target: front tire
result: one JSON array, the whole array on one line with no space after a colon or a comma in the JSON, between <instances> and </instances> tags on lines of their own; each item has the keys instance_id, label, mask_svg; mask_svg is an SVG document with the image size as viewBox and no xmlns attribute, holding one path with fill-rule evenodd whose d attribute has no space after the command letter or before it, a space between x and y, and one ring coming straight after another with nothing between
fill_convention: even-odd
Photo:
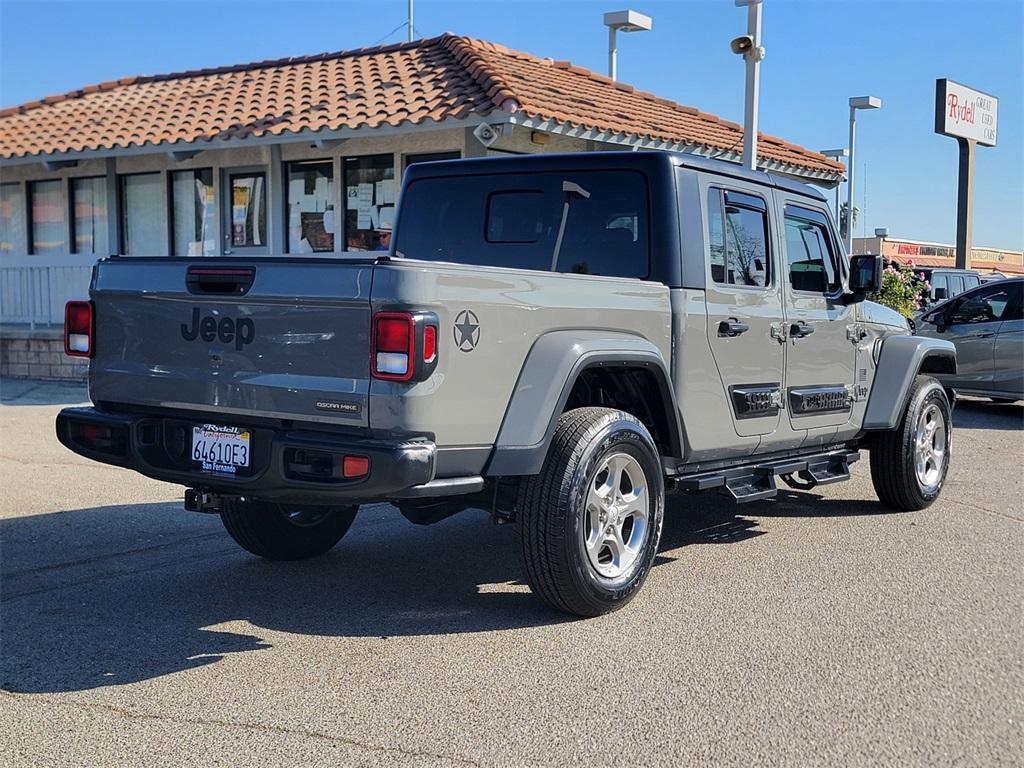
<instances>
[{"instance_id":1,"label":"front tire","mask_svg":"<svg viewBox=\"0 0 1024 768\"><path fill-rule=\"evenodd\" d=\"M358 506L316 507L280 504L266 501L234 499L225 502L220 514L225 529L240 546L255 555L268 559L286 561L304 559L321 555L327 552L347 533L358 511Z\"/></svg>"},{"instance_id":2,"label":"front tire","mask_svg":"<svg viewBox=\"0 0 1024 768\"><path fill-rule=\"evenodd\" d=\"M907 407L899 426L895 430L876 434L870 450L871 481L881 502L889 507L906 511L921 510L931 505L939 496L947 474L950 456L951 432L950 405L944 389L934 378L918 375L912 387Z\"/></svg>"},{"instance_id":3,"label":"front tire","mask_svg":"<svg viewBox=\"0 0 1024 768\"><path fill-rule=\"evenodd\" d=\"M648 430L631 414L606 408L586 407L562 414L541 472L523 481L517 506L523 572L532 591L547 604L562 611L591 618L617 609L629 602L645 581L656 555L664 517L664 486L659 454Z\"/></svg>"}]
</instances>

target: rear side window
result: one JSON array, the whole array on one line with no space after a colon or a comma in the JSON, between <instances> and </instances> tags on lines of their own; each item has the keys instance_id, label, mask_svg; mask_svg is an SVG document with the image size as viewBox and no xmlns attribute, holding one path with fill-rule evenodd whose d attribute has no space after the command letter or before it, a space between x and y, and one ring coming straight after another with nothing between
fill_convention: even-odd
<instances>
[{"instance_id":1,"label":"rear side window","mask_svg":"<svg viewBox=\"0 0 1024 768\"><path fill-rule=\"evenodd\" d=\"M757 196L710 188L708 202L708 219L709 253L712 279L717 284L763 287L771 283L770 264L767 235L767 204Z\"/></svg>"},{"instance_id":2,"label":"rear side window","mask_svg":"<svg viewBox=\"0 0 1024 768\"><path fill-rule=\"evenodd\" d=\"M396 252L401 256L415 259L645 279L649 273L649 209L646 177L636 171L575 171L520 174L494 174L425 178L412 182L404 192L397 230Z\"/></svg>"},{"instance_id":3,"label":"rear side window","mask_svg":"<svg viewBox=\"0 0 1024 768\"><path fill-rule=\"evenodd\" d=\"M785 206L785 228L787 259L790 284L794 290L827 294L835 292L841 286L836 252L825 216L819 212L794 206Z\"/></svg>"},{"instance_id":4,"label":"rear side window","mask_svg":"<svg viewBox=\"0 0 1024 768\"><path fill-rule=\"evenodd\" d=\"M965 290L969 290L972 288L978 287L980 284L980 277L973 275L964 275Z\"/></svg>"},{"instance_id":5,"label":"rear side window","mask_svg":"<svg viewBox=\"0 0 1024 768\"><path fill-rule=\"evenodd\" d=\"M964 292L964 286L963 277L958 275L951 275L948 277L950 286L949 295L951 296L955 296Z\"/></svg>"}]
</instances>

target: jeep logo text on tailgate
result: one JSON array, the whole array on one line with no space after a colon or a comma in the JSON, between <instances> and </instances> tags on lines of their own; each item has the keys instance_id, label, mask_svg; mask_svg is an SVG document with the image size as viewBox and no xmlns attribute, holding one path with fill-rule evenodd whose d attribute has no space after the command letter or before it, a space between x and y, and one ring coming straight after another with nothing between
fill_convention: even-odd
<instances>
[{"instance_id":1,"label":"jeep logo text on tailgate","mask_svg":"<svg viewBox=\"0 0 1024 768\"><path fill-rule=\"evenodd\" d=\"M218 321L216 317L210 315L200 318L200 310L197 306L192 309L191 329L186 323L181 325L181 337L189 342L200 338L207 343L216 340L226 344L233 342L236 350L240 350L247 344L251 343L255 336L255 326L253 320L246 318L235 320L229 317L223 317Z\"/></svg>"}]
</instances>

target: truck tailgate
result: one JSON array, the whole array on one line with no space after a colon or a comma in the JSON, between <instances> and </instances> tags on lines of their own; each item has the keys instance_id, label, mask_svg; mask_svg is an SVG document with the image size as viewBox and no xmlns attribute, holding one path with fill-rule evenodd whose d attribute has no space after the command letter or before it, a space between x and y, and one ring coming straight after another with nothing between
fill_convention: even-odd
<instances>
[{"instance_id":1,"label":"truck tailgate","mask_svg":"<svg viewBox=\"0 0 1024 768\"><path fill-rule=\"evenodd\" d=\"M329 423L366 427L369 368L370 292L374 260L263 260L199 263L194 260L120 258L102 261L96 266L91 291L96 313L96 352L90 368L90 395L95 403L116 403Z\"/></svg>"}]
</instances>

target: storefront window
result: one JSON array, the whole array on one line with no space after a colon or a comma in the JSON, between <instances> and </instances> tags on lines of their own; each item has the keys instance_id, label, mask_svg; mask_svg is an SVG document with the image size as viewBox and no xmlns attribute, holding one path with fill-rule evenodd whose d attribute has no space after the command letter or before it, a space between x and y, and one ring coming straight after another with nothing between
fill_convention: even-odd
<instances>
[{"instance_id":1,"label":"storefront window","mask_svg":"<svg viewBox=\"0 0 1024 768\"><path fill-rule=\"evenodd\" d=\"M71 181L72 188L73 226L73 249L74 253L108 255L110 251L108 233L106 181L102 176L91 178L76 178Z\"/></svg>"},{"instance_id":2,"label":"storefront window","mask_svg":"<svg viewBox=\"0 0 1024 768\"><path fill-rule=\"evenodd\" d=\"M162 255L163 248L165 220L164 213L164 199L160 173L147 173L121 176L122 223L123 231L122 252L127 255L152 256Z\"/></svg>"},{"instance_id":3,"label":"storefront window","mask_svg":"<svg viewBox=\"0 0 1024 768\"><path fill-rule=\"evenodd\" d=\"M346 250L353 251L386 250L394 220L396 195L394 162L391 154L350 158L345 159L346 225Z\"/></svg>"},{"instance_id":4,"label":"storefront window","mask_svg":"<svg viewBox=\"0 0 1024 768\"><path fill-rule=\"evenodd\" d=\"M331 161L294 163L289 164L287 175L288 237L288 249L290 253L330 252L334 250L335 221L333 165Z\"/></svg>"},{"instance_id":5,"label":"storefront window","mask_svg":"<svg viewBox=\"0 0 1024 768\"><path fill-rule=\"evenodd\" d=\"M21 185L16 183L0 184L0 254L7 255L20 251L23 253L25 249L25 214L24 199L21 193Z\"/></svg>"},{"instance_id":6,"label":"storefront window","mask_svg":"<svg viewBox=\"0 0 1024 768\"><path fill-rule=\"evenodd\" d=\"M233 247L264 247L266 243L266 196L265 173L245 173L230 176L231 214L231 243Z\"/></svg>"},{"instance_id":7,"label":"storefront window","mask_svg":"<svg viewBox=\"0 0 1024 768\"><path fill-rule=\"evenodd\" d=\"M36 254L62 253L66 250L65 233L65 213L60 180L35 181L29 184L31 204L31 253Z\"/></svg>"},{"instance_id":8,"label":"storefront window","mask_svg":"<svg viewBox=\"0 0 1024 768\"><path fill-rule=\"evenodd\" d=\"M214 194L212 169L200 169L173 172L171 185L172 207L173 255L188 257L211 256L216 255L215 226L216 208Z\"/></svg>"}]
</instances>

